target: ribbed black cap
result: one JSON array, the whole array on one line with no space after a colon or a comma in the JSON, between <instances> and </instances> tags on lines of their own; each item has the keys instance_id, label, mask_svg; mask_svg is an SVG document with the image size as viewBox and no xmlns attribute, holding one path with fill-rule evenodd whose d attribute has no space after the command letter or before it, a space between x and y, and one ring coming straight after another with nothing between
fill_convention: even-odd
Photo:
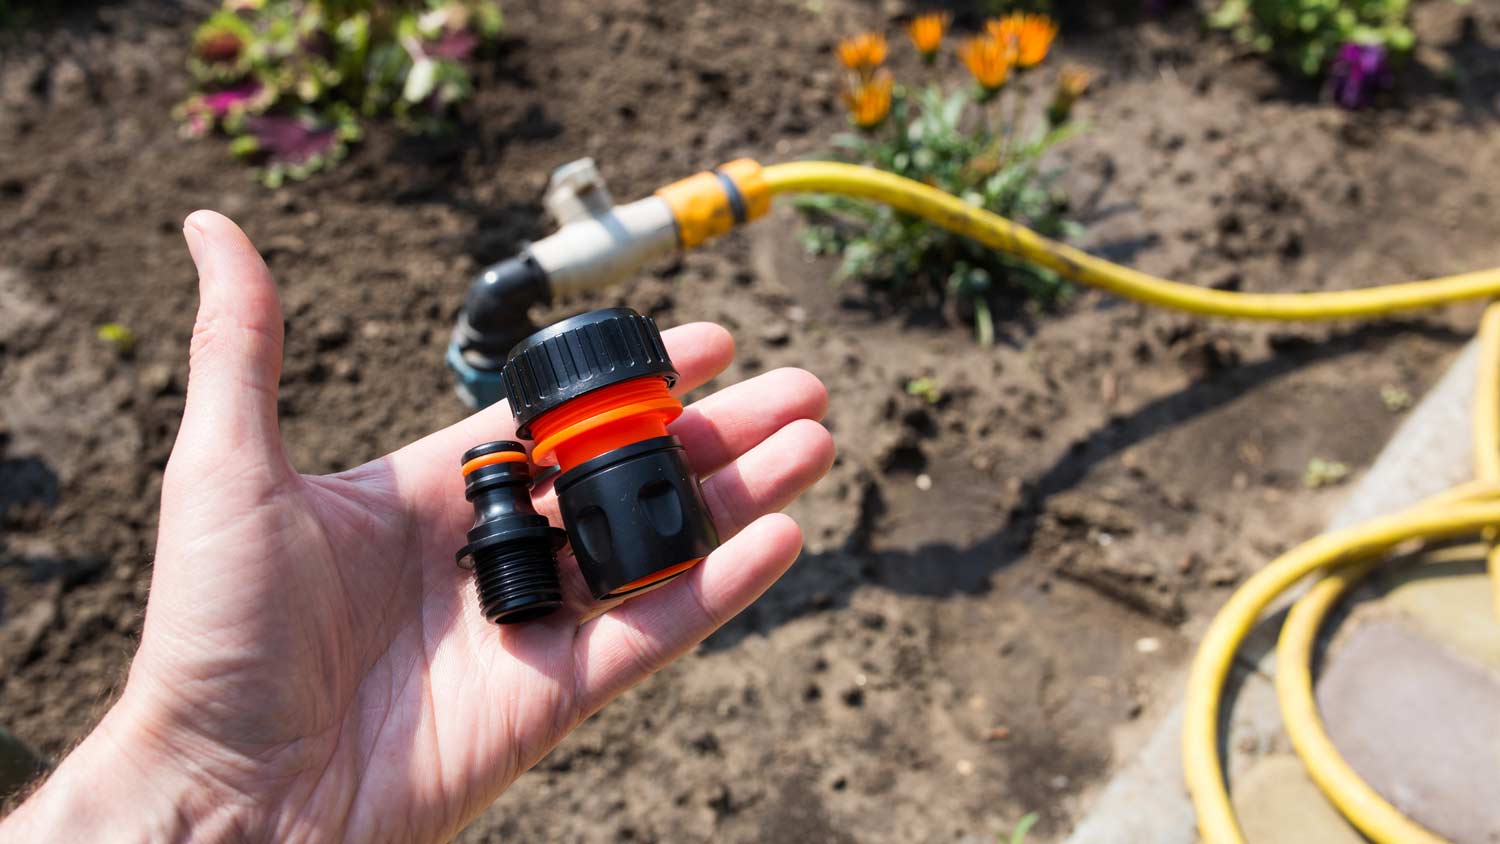
<instances>
[{"instance_id":1,"label":"ribbed black cap","mask_svg":"<svg viewBox=\"0 0 1500 844\"><path fill-rule=\"evenodd\" d=\"M517 435L530 440L529 424L536 418L570 400L605 387L646 376L664 377L670 387L679 377L668 356L655 321L626 307L593 311L558 322L528 337L510 351L503 373L507 396L517 424Z\"/></svg>"}]
</instances>

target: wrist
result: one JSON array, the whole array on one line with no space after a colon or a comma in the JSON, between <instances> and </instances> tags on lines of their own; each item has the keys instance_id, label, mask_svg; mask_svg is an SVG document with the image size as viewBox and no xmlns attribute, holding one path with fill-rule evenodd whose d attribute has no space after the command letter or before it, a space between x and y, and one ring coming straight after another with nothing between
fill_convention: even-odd
<instances>
[{"instance_id":1,"label":"wrist","mask_svg":"<svg viewBox=\"0 0 1500 844\"><path fill-rule=\"evenodd\" d=\"M254 838L250 821L254 810L243 796L228 789L210 772L188 762L190 755L174 751L151 730L152 719L140 711L127 692L79 746L69 753L43 785L0 825L0 838L40 842L89 840L131 842L211 842L242 841Z\"/></svg>"}]
</instances>

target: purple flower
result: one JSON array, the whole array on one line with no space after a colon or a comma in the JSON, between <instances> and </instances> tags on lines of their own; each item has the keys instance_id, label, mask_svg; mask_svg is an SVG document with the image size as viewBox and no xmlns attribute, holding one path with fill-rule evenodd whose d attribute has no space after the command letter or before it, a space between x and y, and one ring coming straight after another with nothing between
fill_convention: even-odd
<instances>
[{"instance_id":1,"label":"purple flower","mask_svg":"<svg viewBox=\"0 0 1500 844\"><path fill-rule=\"evenodd\" d=\"M289 165L303 164L332 150L337 142L337 134L334 128L320 126L306 120L290 117L260 115L247 118L244 127L256 141L259 150L271 163Z\"/></svg>"},{"instance_id":2,"label":"purple flower","mask_svg":"<svg viewBox=\"0 0 1500 844\"><path fill-rule=\"evenodd\" d=\"M459 61L467 59L479 44L479 36L465 29L456 29L444 32L438 39L424 43L422 49L426 55L437 58Z\"/></svg>"},{"instance_id":3,"label":"purple flower","mask_svg":"<svg viewBox=\"0 0 1500 844\"><path fill-rule=\"evenodd\" d=\"M196 96L183 104L182 115L189 135L195 137L202 136L219 124L222 119L234 112L250 110L267 90L259 81L247 80L228 87Z\"/></svg>"},{"instance_id":4,"label":"purple flower","mask_svg":"<svg viewBox=\"0 0 1500 844\"><path fill-rule=\"evenodd\" d=\"M222 117L235 109L247 107L265 88L259 81L249 80L223 89L202 95L199 101L203 110L217 118Z\"/></svg>"},{"instance_id":5,"label":"purple flower","mask_svg":"<svg viewBox=\"0 0 1500 844\"><path fill-rule=\"evenodd\" d=\"M1358 109L1371 104L1376 94L1391 87L1393 83L1393 75L1390 69L1387 50L1384 46L1376 44L1347 43L1342 46L1331 67L1330 80L1334 97L1341 106L1350 109Z\"/></svg>"}]
</instances>

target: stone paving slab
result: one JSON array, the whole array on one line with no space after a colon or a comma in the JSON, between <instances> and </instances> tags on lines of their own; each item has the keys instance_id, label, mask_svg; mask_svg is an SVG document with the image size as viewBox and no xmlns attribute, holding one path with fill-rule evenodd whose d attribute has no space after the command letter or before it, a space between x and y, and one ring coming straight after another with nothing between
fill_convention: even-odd
<instances>
[{"instance_id":1,"label":"stone paving slab","mask_svg":"<svg viewBox=\"0 0 1500 844\"><path fill-rule=\"evenodd\" d=\"M1236 782L1232 798L1247 844L1365 844L1365 839L1344 819L1316 786L1297 757L1286 753L1264 758Z\"/></svg>"},{"instance_id":2,"label":"stone paving slab","mask_svg":"<svg viewBox=\"0 0 1500 844\"><path fill-rule=\"evenodd\" d=\"M1500 679L1482 666L1460 656L1398 620L1373 618L1344 633L1318 680L1316 694L1327 732L1348 763L1379 793L1410 818L1452 841L1468 844L1500 844Z\"/></svg>"},{"instance_id":3,"label":"stone paving slab","mask_svg":"<svg viewBox=\"0 0 1500 844\"><path fill-rule=\"evenodd\" d=\"M1146 748L1111 781L1095 801L1095 810L1073 830L1069 844L1140 844L1196 844L1198 838L1193 810L1186 789L1181 757L1182 706L1176 706L1152 735ZM1220 728L1242 752L1228 754L1231 780L1236 783L1248 773L1263 752L1289 752L1290 746L1281 729L1273 684L1265 674L1243 667L1233 670L1228 686L1227 706ZM1098 806L1117 807L1114 811L1100 812Z\"/></svg>"},{"instance_id":4,"label":"stone paving slab","mask_svg":"<svg viewBox=\"0 0 1500 844\"><path fill-rule=\"evenodd\" d=\"M1404 568L1383 579L1390 583L1384 603L1399 612L1412 626L1461 655L1500 672L1500 623L1496 619L1491 586L1482 556L1475 554L1469 559Z\"/></svg>"}]
</instances>

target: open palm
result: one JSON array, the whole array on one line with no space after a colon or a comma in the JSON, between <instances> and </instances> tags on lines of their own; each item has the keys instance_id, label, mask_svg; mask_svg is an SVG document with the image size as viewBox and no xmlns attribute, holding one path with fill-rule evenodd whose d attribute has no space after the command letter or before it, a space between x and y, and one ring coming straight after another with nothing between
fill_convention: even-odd
<instances>
[{"instance_id":1,"label":"open palm","mask_svg":"<svg viewBox=\"0 0 1500 844\"><path fill-rule=\"evenodd\" d=\"M120 704L137 733L205 788L196 801L241 837L256 840L436 841L451 837L582 720L625 689L678 656L752 601L790 565L800 548L800 530L777 511L827 471L833 456L831 438L818 422L827 400L821 383L800 369L768 373L692 404L672 428L688 448L724 543L697 568L663 587L622 604L598 604L588 595L571 557L562 557L566 607L542 621L502 628L484 622L470 578L452 559L474 515L463 495L458 456L479 442L514 436L507 408L495 406L362 467L324 478L298 475L285 456L275 416L283 319L266 266L238 228L217 213L197 212L184 227L199 273L202 302L193 337L187 411L164 481L160 538L142 643ZM685 392L726 368L734 349L724 329L699 323L664 333ZM555 500L539 490L537 508L556 520Z\"/></svg>"}]
</instances>

